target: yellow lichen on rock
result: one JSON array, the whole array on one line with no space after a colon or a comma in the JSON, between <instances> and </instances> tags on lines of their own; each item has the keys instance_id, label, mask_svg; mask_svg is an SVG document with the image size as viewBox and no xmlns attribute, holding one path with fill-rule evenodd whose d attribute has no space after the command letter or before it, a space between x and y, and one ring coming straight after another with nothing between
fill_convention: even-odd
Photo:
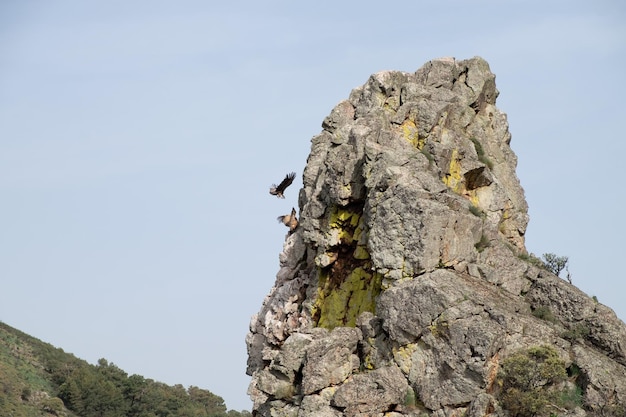
<instances>
[{"instance_id":1,"label":"yellow lichen on rock","mask_svg":"<svg viewBox=\"0 0 626 417\"><path fill-rule=\"evenodd\" d=\"M395 96L392 96L384 98L384 102L382 108L387 111L393 113L397 112L397 111L400 106L400 104L399 97Z\"/></svg>"},{"instance_id":2,"label":"yellow lichen on rock","mask_svg":"<svg viewBox=\"0 0 626 417\"><path fill-rule=\"evenodd\" d=\"M354 239L355 229L359 223L360 218L362 213L345 208L335 206L330 214L329 223L329 230L331 234L336 234L338 241L345 244L351 244Z\"/></svg>"},{"instance_id":3,"label":"yellow lichen on rock","mask_svg":"<svg viewBox=\"0 0 626 417\"><path fill-rule=\"evenodd\" d=\"M511 214L510 205L507 205L501 213L501 217L498 226L499 233L506 234L507 230L507 220L511 218Z\"/></svg>"},{"instance_id":4,"label":"yellow lichen on rock","mask_svg":"<svg viewBox=\"0 0 626 417\"><path fill-rule=\"evenodd\" d=\"M412 356L419 345L413 343L407 345L398 347L393 349L393 355L395 361L403 372L408 375L410 371L412 364Z\"/></svg>"},{"instance_id":5,"label":"yellow lichen on rock","mask_svg":"<svg viewBox=\"0 0 626 417\"><path fill-rule=\"evenodd\" d=\"M460 160L457 149L453 149L449 164L448 172L444 176L442 180L445 184L455 192L460 193L463 187L461 172L461 167Z\"/></svg>"},{"instance_id":6,"label":"yellow lichen on rock","mask_svg":"<svg viewBox=\"0 0 626 417\"><path fill-rule=\"evenodd\" d=\"M354 251L353 255L355 259L363 260L370 259L370 255L368 250L366 246L362 245L357 245L356 249Z\"/></svg>"},{"instance_id":7,"label":"yellow lichen on rock","mask_svg":"<svg viewBox=\"0 0 626 417\"><path fill-rule=\"evenodd\" d=\"M368 370L372 370L376 368L375 364L370 354L369 353L364 355L361 365L363 369ZM368 337L367 342L372 347L375 343L375 339L373 338L369 338Z\"/></svg>"},{"instance_id":8,"label":"yellow lichen on rock","mask_svg":"<svg viewBox=\"0 0 626 417\"><path fill-rule=\"evenodd\" d=\"M367 247L367 237L366 228L363 217L359 216L358 223L354 231L353 236L353 241L356 242L356 247L353 253L354 258L360 260L365 260L370 259L370 255L369 251Z\"/></svg>"},{"instance_id":9,"label":"yellow lichen on rock","mask_svg":"<svg viewBox=\"0 0 626 417\"><path fill-rule=\"evenodd\" d=\"M329 236L330 245L328 249L333 253L325 258L329 262L319 263L317 296L311 310L312 317L319 327L332 328L339 326L355 326L357 317L364 311L375 312L375 299L381 291L382 275L371 272L371 262L366 240L367 232L362 216L363 210L362 205L353 204L346 206L334 206L329 211L326 230Z\"/></svg>"},{"instance_id":10,"label":"yellow lichen on rock","mask_svg":"<svg viewBox=\"0 0 626 417\"><path fill-rule=\"evenodd\" d=\"M461 159L459 155L458 149L454 148L451 153L448 170L443 177L442 180L452 191L467 198L475 207L480 207L478 194L476 189L469 190L466 188L464 178L462 174Z\"/></svg>"},{"instance_id":11,"label":"yellow lichen on rock","mask_svg":"<svg viewBox=\"0 0 626 417\"><path fill-rule=\"evenodd\" d=\"M479 198L477 194L476 190L471 190L467 192L467 195L470 201L474 206L479 207Z\"/></svg>"},{"instance_id":12,"label":"yellow lichen on rock","mask_svg":"<svg viewBox=\"0 0 626 417\"><path fill-rule=\"evenodd\" d=\"M407 118L400 126L402 133L403 137L416 148L419 150L422 150L425 144L425 140L419 138L419 135L417 125L411 118Z\"/></svg>"},{"instance_id":13,"label":"yellow lichen on rock","mask_svg":"<svg viewBox=\"0 0 626 417\"><path fill-rule=\"evenodd\" d=\"M336 288L328 275L320 271L320 280L318 290L318 296L314 308L313 314L319 316L318 326L331 329L338 326L346 326L355 327L357 316L366 311L375 312L375 300L380 292L381 284L381 278L379 274L371 273L360 267L356 267Z\"/></svg>"}]
</instances>

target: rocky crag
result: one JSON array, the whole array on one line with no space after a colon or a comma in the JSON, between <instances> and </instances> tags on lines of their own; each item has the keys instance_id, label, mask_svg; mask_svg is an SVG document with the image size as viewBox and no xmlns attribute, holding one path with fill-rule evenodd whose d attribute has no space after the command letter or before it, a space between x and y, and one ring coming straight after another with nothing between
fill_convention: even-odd
<instances>
[{"instance_id":1,"label":"rocky crag","mask_svg":"<svg viewBox=\"0 0 626 417\"><path fill-rule=\"evenodd\" d=\"M253 377L249 390L257 416L431 416L624 415L626 400L626 327L610 309L550 272L526 251L524 239L528 218L523 190L515 173L516 158L509 145L511 139L505 114L495 107L498 90L488 64L481 57L467 60L435 59L413 73L390 71L377 73L333 109L322 125L323 131L313 138L299 196L300 224L286 238L275 283L257 315L252 318L248 338L248 373Z\"/></svg>"}]
</instances>

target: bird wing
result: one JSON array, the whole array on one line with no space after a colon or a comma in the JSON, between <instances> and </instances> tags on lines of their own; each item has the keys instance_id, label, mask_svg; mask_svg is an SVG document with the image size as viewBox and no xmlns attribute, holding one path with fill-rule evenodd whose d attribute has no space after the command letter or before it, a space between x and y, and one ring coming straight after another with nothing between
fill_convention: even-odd
<instances>
[{"instance_id":1,"label":"bird wing","mask_svg":"<svg viewBox=\"0 0 626 417\"><path fill-rule=\"evenodd\" d=\"M292 183L296 175L294 171L291 173L286 175L284 179L281 182L276 188L276 192L281 193L283 193L286 188Z\"/></svg>"}]
</instances>

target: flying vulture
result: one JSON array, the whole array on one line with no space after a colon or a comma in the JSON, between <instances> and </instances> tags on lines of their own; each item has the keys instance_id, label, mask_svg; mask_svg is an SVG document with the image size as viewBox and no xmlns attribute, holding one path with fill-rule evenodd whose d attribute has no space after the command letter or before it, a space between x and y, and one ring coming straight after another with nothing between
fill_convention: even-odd
<instances>
[{"instance_id":1,"label":"flying vulture","mask_svg":"<svg viewBox=\"0 0 626 417\"><path fill-rule=\"evenodd\" d=\"M296 217L296 211L293 207L290 215L286 215L280 216L276 219L280 222L281 222L290 229L290 233L293 229L294 231L298 224L298 220Z\"/></svg>"},{"instance_id":2,"label":"flying vulture","mask_svg":"<svg viewBox=\"0 0 626 417\"><path fill-rule=\"evenodd\" d=\"M271 195L275 195L280 198L284 198L283 194L285 190L293 181L296 175L294 171L291 173L286 175L279 185L273 184L271 188L270 189L270 193Z\"/></svg>"}]
</instances>

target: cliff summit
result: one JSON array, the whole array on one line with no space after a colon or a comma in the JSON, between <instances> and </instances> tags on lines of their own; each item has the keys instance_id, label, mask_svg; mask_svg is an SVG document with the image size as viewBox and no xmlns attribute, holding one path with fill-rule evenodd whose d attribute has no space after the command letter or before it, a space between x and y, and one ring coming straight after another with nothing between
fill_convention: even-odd
<instances>
[{"instance_id":1,"label":"cliff summit","mask_svg":"<svg viewBox=\"0 0 626 417\"><path fill-rule=\"evenodd\" d=\"M626 326L609 309L544 268L525 248L524 237L528 221L527 204L515 171L517 159L509 145L511 140L506 115L495 106L499 92L487 62L477 57L460 61L450 58L432 60L414 73L386 71L373 74L363 86L357 88L324 119L321 133L313 138L299 196L299 221L287 235L276 281L251 323L247 338L249 386L256 416L315 416L520 416L527 415L626 416Z\"/></svg>"}]
</instances>

